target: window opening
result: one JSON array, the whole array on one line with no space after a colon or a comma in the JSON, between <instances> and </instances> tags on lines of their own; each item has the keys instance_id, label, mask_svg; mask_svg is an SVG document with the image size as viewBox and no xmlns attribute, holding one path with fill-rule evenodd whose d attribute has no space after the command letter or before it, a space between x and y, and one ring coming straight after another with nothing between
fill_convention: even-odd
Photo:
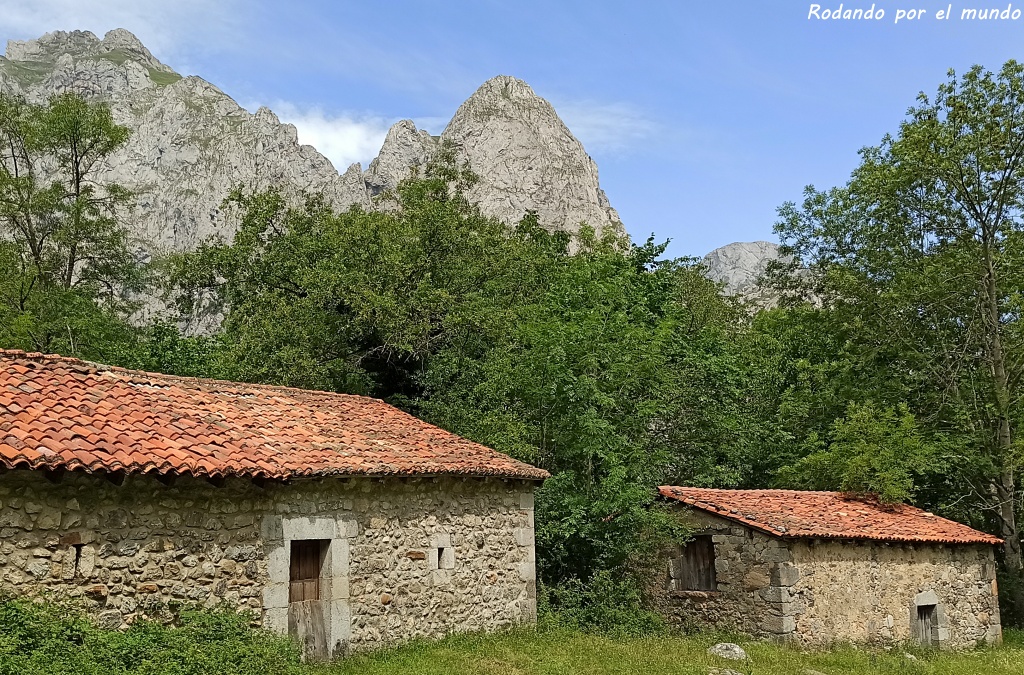
<instances>
[{"instance_id":1,"label":"window opening","mask_svg":"<svg viewBox=\"0 0 1024 675\"><path fill-rule=\"evenodd\" d=\"M698 535L677 550L677 555L669 560L669 590L684 591L716 591L717 587L715 572L715 555L713 541L711 535Z\"/></svg>"},{"instance_id":2,"label":"window opening","mask_svg":"<svg viewBox=\"0 0 1024 675\"><path fill-rule=\"evenodd\" d=\"M329 540L297 540L291 542L289 602L298 602L321 599L321 579L324 560Z\"/></svg>"},{"instance_id":3,"label":"window opening","mask_svg":"<svg viewBox=\"0 0 1024 675\"><path fill-rule=\"evenodd\" d=\"M72 547L74 550L74 558L73 577L80 577L80 566L84 544L73 544Z\"/></svg>"},{"instance_id":4,"label":"window opening","mask_svg":"<svg viewBox=\"0 0 1024 675\"><path fill-rule=\"evenodd\" d=\"M937 617L936 605L918 605L917 610L916 637L920 643L927 646L933 646L937 643L936 639Z\"/></svg>"}]
</instances>

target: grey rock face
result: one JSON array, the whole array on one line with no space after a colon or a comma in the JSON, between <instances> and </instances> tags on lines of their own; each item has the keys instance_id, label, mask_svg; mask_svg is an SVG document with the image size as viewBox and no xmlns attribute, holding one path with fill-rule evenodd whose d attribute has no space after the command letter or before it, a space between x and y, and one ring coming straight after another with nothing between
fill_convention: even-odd
<instances>
[{"instance_id":1,"label":"grey rock face","mask_svg":"<svg viewBox=\"0 0 1024 675\"><path fill-rule=\"evenodd\" d=\"M778 245L767 241L732 243L714 250L706 255L703 260L706 270L706 275L712 280L723 284L724 294L740 297L755 309L765 309L777 306L780 299L774 290L762 287L758 283L758 279L766 270L769 263L775 260L784 260Z\"/></svg>"},{"instance_id":2,"label":"grey rock face","mask_svg":"<svg viewBox=\"0 0 1024 675\"><path fill-rule=\"evenodd\" d=\"M297 196L301 191L322 192L340 209L354 203L370 206L360 170L340 176L328 159L309 146L298 144L295 126L282 124L268 108L251 115L218 88L198 77L182 77L160 62L127 30L112 30L101 40L88 31L55 32L27 42L9 41L5 58L0 60L0 89L21 94L33 102L44 102L51 95L68 91L109 102L117 122L133 129L129 141L97 172L96 180L120 183L137 194L137 206L131 217L142 248L149 253L189 250L211 235L232 236L231 225L226 223L220 204L235 185L257 190L277 185Z\"/></svg>"},{"instance_id":3,"label":"grey rock face","mask_svg":"<svg viewBox=\"0 0 1024 675\"><path fill-rule=\"evenodd\" d=\"M442 141L451 141L458 149L458 157L465 160L480 179L468 196L480 205L482 212L512 224L521 219L527 210L536 210L542 227L576 233L584 221L600 231L610 228L619 233L624 231L617 212L613 209L599 183L597 166L558 116L551 104L539 96L523 81L507 76L498 76L484 83L457 111L442 134Z\"/></svg>"},{"instance_id":4,"label":"grey rock face","mask_svg":"<svg viewBox=\"0 0 1024 675\"><path fill-rule=\"evenodd\" d=\"M378 156L370 162L365 178L367 184L374 194L397 186L398 182L414 171L421 172L439 147L439 140L424 130L418 130L412 120L400 120L389 129Z\"/></svg>"},{"instance_id":5,"label":"grey rock face","mask_svg":"<svg viewBox=\"0 0 1024 675\"><path fill-rule=\"evenodd\" d=\"M222 201L234 186L255 190L278 186L297 199L302 192L321 193L339 210L355 204L368 209L377 207L371 196L395 187L399 181L425 165L440 147L440 140L405 119L391 127L379 155L365 171L356 163L340 175L330 161L310 146L299 144L295 126L284 124L266 107L251 115L217 87L198 77L183 77L156 59L134 35L120 28L100 38L88 31L51 32L36 40L8 42L6 56L0 59L0 91L20 94L34 102L45 102L53 93L70 92L110 103L116 121L133 130L129 142L112 157L96 176L99 181L119 183L137 194L137 206L131 218L144 253L190 250L212 234L230 239L234 227L222 211ZM509 223L517 222L529 209L536 210L544 227L576 233L581 222L622 232L622 225L599 185L596 165L547 103L520 80L500 76L487 82L461 106L442 135L481 178L470 195L486 213Z\"/></svg>"}]
</instances>

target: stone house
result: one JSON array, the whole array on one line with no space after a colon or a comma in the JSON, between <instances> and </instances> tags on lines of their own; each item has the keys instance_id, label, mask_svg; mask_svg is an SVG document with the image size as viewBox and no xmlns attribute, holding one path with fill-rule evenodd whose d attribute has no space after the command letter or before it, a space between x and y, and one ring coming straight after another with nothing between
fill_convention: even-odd
<instances>
[{"instance_id":1,"label":"stone house","mask_svg":"<svg viewBox=\"0 0 1024 675\"><path fill-rule=\"evenodd\" d=\"M841 642L889 644L910 641L943 648L964 648L1002 640L993 549L1000 539L907 505L887 506L833 492L774 490L729 490L663 486L659 494L696 533L691 540L667 552L663 577L654 581L652 591L657 606L672 622L713 626L809 646Z\"/></svg>"},{"instance_id":2,"label":"stone house","mask_svg":"<svg viewBox=\"0 0 1024 675\"><path fill-rule=\"evenodd\" d=\"M188 602L210 607L225 602L252 611L264 628L298 636L311 656L325 657L458 630L488 630L536 620L533 491L546 472L428 424L375 399L287 388L184 378L112 368L63 357L0 350L0 588L24 594L50 594L78 599L107 627L124 627L141 616L172 620L174 608Z\"/></svg>"}]
</instances>

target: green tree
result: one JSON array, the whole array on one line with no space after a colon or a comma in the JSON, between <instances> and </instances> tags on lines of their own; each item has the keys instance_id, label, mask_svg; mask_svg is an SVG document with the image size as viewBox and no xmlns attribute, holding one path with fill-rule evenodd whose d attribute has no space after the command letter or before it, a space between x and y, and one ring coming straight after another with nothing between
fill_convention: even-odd
<instances>
[{"instance_id":1,"label":"green tree","mask_svg":"<svg viewBox=\"0 0 1024 675\"><path fill-rule=\"evenodd\" d=\"M808 188L803 205L785 204L777 230L787 246L811 272L794 278L825 307L822 311L847 356L846 385L860 388L860 401L870 397L888 408L905 400L926 434L957 441L947 446L955 476L944 487L960 494L947 494L986 514L1005 543L1002 556L1008 569L1021 569L1019 472L1021 456L1015 436L1021 419L1020 386L1024 357L1020 317L1024 269L1024 68L1011 60L996 75L976 66L959 78L953 72L932 98L922 94L895 135L885 137L880 145L862 150L862 162L845 186L821 192Z\"/></svg>"},{"instance_id":2,"label":"green tree","mask_svg":"<svg viewBox=\"0 0 1024 675\"><path fill-rule=\"evenodd\" d=\"M462 194L473 177L447 163L431 166L425 177L401 183L393 210L369 213L358 209L336 214L316 199L292 209L278 193L232 197L242 225L232 243L212 242L178 260L172 277L183 293L183 311L195 312L197 300L213 298L211 309L224 312L225 367L235 378L378 395L431 422L553 471L538 497L538 535L545 583L598 583L610 569L619 577L648 553L673 525L653 502L657 484L700 476L705 483L738 482L742 368L729 343L737 309L724 300L691 260L661 260L664 248L651 242L636 246L611 234L600 237L586 227L571 248L567 234L544 231L530 213L514 228L482 215ZM702 456L708 451L730 459L729 468Z\"/></svg>"},{"instance_id":3,"label":"green tree","mask_svg":"<svg viewBox=\"0 0 1024 675\"><path fill-rule=\"evenodd\" d=\"M5 346L50 352L55 351L109 359L132 333L124 319L133 307L129 296L142 287L142 270L133 253L128 229L119 218L128 206L130 194L118 185L96 182L98 166L128 139L128 129L115 123L107 105L87 103L74 94L61 94L42 106L29 104L19 98L0 94L0 301L0 338Z\"/></svg>"}]
</instances>

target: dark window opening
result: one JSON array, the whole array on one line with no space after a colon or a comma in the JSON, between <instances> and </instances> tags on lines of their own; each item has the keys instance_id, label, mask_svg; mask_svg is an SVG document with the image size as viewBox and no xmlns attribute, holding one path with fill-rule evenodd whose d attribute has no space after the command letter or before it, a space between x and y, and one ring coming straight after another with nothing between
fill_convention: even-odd
<instances>
[{"instance_id":1,"label":"dark window opening","mask_svg":"<svg viewBox=\"0 0 1024 675\"><path fill-rule=\"evenodd\" d=\"M74 559L73 576L77 578L80 576L80 565L82 557L82 553L84 545L82 544L73 544L72 547L74 551Z\"/></svg>"},{"instance_id":2,"label":"dark window opening","mask_svg":"<svg viewBox=\"0 0 1024 675\"><path fill-rule=\"evenodd\" d=\"M328 545L328 540L299 540L291 542L289 602L298 602L321 599L321 579L323 565Z\"/></svg>"},{"instance_id":3,"label":"dark window opening","mask_svg":"<svg viewBox=\"0 0 1024 675\"><path fill-rule=\"evenodd\" d=\"M937 613L935 605L921 605L917 607L916 638L922 645L933 646L937 644Z\"/></svg>"},{"instance_id":4,"label":"dark window opening","mask_svg":"<svg viewBox=\"0 0 1024 675\"><path fill-rule=\"evenodd\" d=\"M682 591L716 591L717 587L715 572L715 561L714 546L711 535L701 535L695 537L685 545L678 549L676 555L669 560L669 590Z\"/></svg>"}]
</instances>

